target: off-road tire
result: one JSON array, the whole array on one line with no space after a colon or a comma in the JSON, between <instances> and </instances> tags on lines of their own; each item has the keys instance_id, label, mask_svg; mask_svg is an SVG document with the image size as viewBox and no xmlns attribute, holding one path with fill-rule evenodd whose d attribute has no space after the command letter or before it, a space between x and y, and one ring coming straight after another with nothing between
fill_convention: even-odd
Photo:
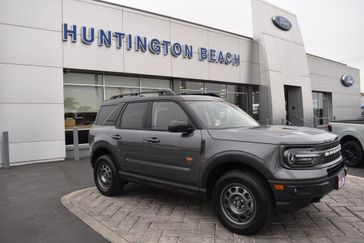
<instances>
[{"instance_id":1,"label":"off-road tire","mask_svg":"<svg viewBox=\"0 0 364 243\"><path fill-rule=\"evenodd\" d=\"M96 186L101 194L108 196L115 196L121 193L122 189L127 183L121 179L115 166L112 160L112 158L108 153L97 158L94 168L94 179Z\"/></svg>"},{"instance_id":2,"label":"off-road tire","mask_svg":"<svg viewBox=\"0 0 364 243\"><path fill-rule=\"evenodd\" d=\"M364 157L363 150L361 146L358 142L351 140L349 140L342 143L342 154L344 161L345 164L351 167L359 167L363 162Z\"/></svg>"},{"instance_id":3,"label":"off-road tire","mask_svg":"<svg viewBox=\"0 0 364 243\"><path fill-rule=\"evenodd\" d=\"M224 226L231 231L238 234L250 235L255 233L264 226L273 210L273 201L270 189L268 187L260 176L250 171L245 171L233 170L222 175L216 183L213 190L213 200L215 208L215 211L219 219ZM243 223L236 221L241 219L239 218L234 222L228 214L234 214L236 200L234 199L229 212L229 206L225 206L234 198L234 187L236 191L241 191L242 193L238 192L244 197L240 199L244 201L245 206L249 206L254 200L248 198L254 198L255 207L254 205L255 211L251 217L247 222ZM250 205L250 208L245 208L246 210L252 210ZM226 195L230 195L228 200ZM232 188L231 190L227 190L227 188ZM247 198L247 202L243 200ZM232 207L234 211L230 211ZM248 215L248 211L244 212Z\"/></svg>"}]
</instances>

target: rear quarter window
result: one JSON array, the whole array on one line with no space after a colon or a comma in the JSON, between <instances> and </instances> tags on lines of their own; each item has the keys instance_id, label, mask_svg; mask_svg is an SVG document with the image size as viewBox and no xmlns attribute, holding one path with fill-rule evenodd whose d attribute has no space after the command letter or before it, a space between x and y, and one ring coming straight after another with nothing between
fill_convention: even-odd
<instances>
[{"instance_id":1,"label":"rear quarter window","mask_svg":"<svg viewBox=\"0 0 364 243\"><path fill-rule=\"evenodd\" d=\"M115 125L117 119L123 107L123 104L119 104L121 105L115 105L101 106L100 110L97 117L95 124L98 125Z\"/></svg>"}]
</instances>

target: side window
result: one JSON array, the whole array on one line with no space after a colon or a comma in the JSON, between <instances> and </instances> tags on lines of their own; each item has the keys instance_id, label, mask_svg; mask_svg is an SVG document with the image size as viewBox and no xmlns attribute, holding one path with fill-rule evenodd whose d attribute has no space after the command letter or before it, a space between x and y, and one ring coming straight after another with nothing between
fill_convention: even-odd
<instances>
[{"instance_id":1,"label":"side window","mask_svg":"<svg viewBox=\"0 0 364 243\"><path fill-rule=\"evenodd\" d=\"M168 130L168 125L174 120L188 122L188 117L186 114L179 105L173 102L155 102L153 103L152 114L152 121L151 123L152 129L159 130Z\"/></svg>"},{"instance_id":2,"label":"side window","mask_svg":"<svg viewBox=\"0 0 364 243\"><path fill-rule=\"evenodd\" d=\"M147 103L129 103L125 109L121 118L120 128L129 129L142 129L146 126L144 126L144 122L147 110Z\"/></svg>"},{"instance_id":3,"label":"side window","mask_svg":"<svg viewBox=\"0 0 364 243\"><path fill-rule=\"evenodd\" d=\"M116 107L116 105L111 105L105 106L101 106L100 110L97 116L95 124L98 125L102 125L110 114Z\"/></svg>"},{"instance_id":4,"label":"side window","mask_svg":"<svg viewBox=\"0 0 364 243\"><path fill-rule=\"evenodd\" d=\"M105 120L104 125L115 125L117 119L124 105L125 104L121 104L117 106L108 117L106 121Z\"/></svg>"}]
</instances>

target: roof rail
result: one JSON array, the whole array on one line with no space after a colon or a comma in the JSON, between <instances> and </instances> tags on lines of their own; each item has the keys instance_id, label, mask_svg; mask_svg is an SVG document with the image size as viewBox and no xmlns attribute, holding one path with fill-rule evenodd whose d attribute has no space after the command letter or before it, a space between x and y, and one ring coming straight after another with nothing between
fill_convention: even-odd
<instances>
[{"instance_id":1,"label":"roof rail","mask_svg":"<svg viewBox=\"0 0 364 243\"><path fill-rule=\"evenodd\" d=\"M160 96L173 95L177 95L172 90L168 89L160 89L158 90L145 91L130 93L124 94L112 96L110 99L122 98L126 96L138 96L143 97L143 94L158 94Z\"/></svg>"},{"instance_id":2,"label":"roof rail","mask_svg":"<svg viewBox=\"0 0 364 243\"><path fill-rule=\"evenodd\" d=\"M212 92L203 93L205 92L182 92L181 95L202 95L216 97L220 98L222 97L217 94Z\"/></svg>"}]
</instances>

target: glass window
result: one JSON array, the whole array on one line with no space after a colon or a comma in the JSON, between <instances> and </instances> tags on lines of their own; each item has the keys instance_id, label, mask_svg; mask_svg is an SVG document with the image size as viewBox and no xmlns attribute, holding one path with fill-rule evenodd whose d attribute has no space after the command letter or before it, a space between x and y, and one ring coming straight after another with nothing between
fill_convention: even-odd
<instances>
[{"instance_id":1,"label":"glass window","mask_svg":"<svg viewBox=\"0 0 364 243\"><path fill-rule=\"evenodd\" d=\"M101 124L110 125L115 125L117 119L123 106L123 104L119 105L116 105L102 106L98 114L97 119L95 123L98 125L103 125Z\"/></svg>"},{"instance_id":2,"label":"glass window","mask_svg":"<svg viewBox=\"0 0 364 243\"><path fill-rule=\"evenodd\" d=\"M170 80L168 79L161 79L147 78L143 78L142 76L141 81L141 87L143 90L156 89L169 89L171 88L170 84Z\"/></svg>"},{"instance_id":3,"label":"glass window","mask_svg":"<svg viewBox=\"0 0 364 243\"><path fill-rule=\"evenodd\" d=\"M254 127L259 125L257 122L242 110L236 106L229 104L225 102L213 101L192 101L187 103L208 129L222 129L238 127Z\"/></svg>"},{"instance_id":4,"label":"glass window","mask_svg":"<svg viewBox=\"0 0 364 243\"><path fill-rule=\"evenodd\" d=\"M234 85L228 84L227 87L227 95L226 100L231 103L236 105L242 109L247 112L249 112L248 106L248 102L247 98L248 98L247 94L247 90L246 86L238 85Z\"/></svg>"},{"instance_id":5,"label":"glass window","mask_svg":"<svg viewBox=\"0 0 364 243\"><path fill-rule=\"evenodd\" d=\"M65 120L65 128L72 128L76 126L80 128L89 128L95 120L98 110L100 106L103 101L102 88L100 87L71 86L70 86L64 86L64 98Z\"/></svg>"},{"instance_id":6,"label":"glass window","mask_svg":"<svg viewBox=\"0 0 364 243\"><path fill-rule=\"evenodd\" d=\"M105 75L105 85L108 86L119 86L126 87L124 86L131 87L139 87L139 78L137 77L123 76Z\"/></svg>"},{"instance_id":7,"label":"glass window","mask_svg":"<svg viewBox=\"0 0 364 243\"><path fill-rule=\"evenodd\" d=\"M324 125L328 123L328 113L329 107L328 103L329 101L329 97L328 93L318 92L312 92L313 102L314 123L315 127L316 126Z\"/></svg>"},{"instance_id":8,"label":"glass window","mask_svg":"<svg viewBox=\"0 0 364 243\"><path fill-rule=\"evenodd\" d=\"M182 109L180 106L173 102L154 102L153 104L152 115L152 129L161 130L168 130L168 125L173 121L183 121L187 123L188 123L188 118L186 114Z\"/></svg>"},{"instance_id":9,"label":"glass window","mask_svg":"<svg viewBox=\"0 0 364 243\"><path fill-rule=\"evenodd\" d=\"M102 85L102 75L93 74L81 73L65 73L64 76L64 83L67 84L67 83L72 84L81 84L98 85Z\"/></svg>"},{"instance_id":10,"label":"glass window","mask_svg":"<svg viewBox=\"0 0 364 243\"><path fill-rule=\"evenodd\" d=\"M252 104L252 115L255 120L259 120L259 116L260 110L259 105L259 87L257 86L252 86L251 98Z\"/></svg>"},{"instance_id":11,"label":"glass window","mask_svg":"<svg viewBox=\"0 0 364 243\"><path fill-rule=\"evenodd\" d=\"M97 116L97 118L95 124L100 125L105 123L103 122L105 122L107 118L116 107L116 105L110 105L108 106L101 106L100 110Z\"/></svg>"},{"instance_id":12,"label":"glass window","mask_svg":"<svg viewBox=\"0 0 364 243\"><path fill-rule=\"evenodd\" d=\"M178 94L180 94L186 92L194 92L199 93L204 92L204 83L202 82L186 81L178 80L174 80L174 91Z\"/></svg>"},{"instance_id":13,"label":"glass window","mask_svg":"<svg viewBox=\"0 0 364 243\"><path fill-rule=\"evenodd\" d=\"M129 129L143 129L145 126L144 122L146 113L147 111L147 103L131 103L129 104L128 104L124 111L121 119L121 123L120 128Z\"/></svg>"},{"instance_id":14,"label":"glass window","mask_svg":"<svg viewBox=\"0 0 364 243\"><path fill-rule=\"evenodd\" d=\"M117 106L114 110L110 116L109 115L105 123L103 124L108 125L114 125L116 124L116 120L117 120L124 105L125 104L120 104L122 105Z\"/></svg>"},{"instance_id":15,"label":"glass window","mask_svg":"<svg viewBox=\"0 0 364 243\"><path fill-rule=\"evenodd\" d=\"M225 99L226 97L226 84L212 83L205 83L205 88L207 93L210 93L208 92L214 93L220 96L220 97Z\"/></svg>"},{"instance_id":16,"label":"glass window","mask_svg":"<svg viewBox=\"0 0 364 243\"><path fill-rule=\"evenodd\" d=\"M110 88L112 87L106 87L105 90L105 100L107 100L111 98L112 96L124 94L131 93L139 92L139 88L130 88L122 87L118 88L116 87Z\"/></svg>"}]
</instances>

